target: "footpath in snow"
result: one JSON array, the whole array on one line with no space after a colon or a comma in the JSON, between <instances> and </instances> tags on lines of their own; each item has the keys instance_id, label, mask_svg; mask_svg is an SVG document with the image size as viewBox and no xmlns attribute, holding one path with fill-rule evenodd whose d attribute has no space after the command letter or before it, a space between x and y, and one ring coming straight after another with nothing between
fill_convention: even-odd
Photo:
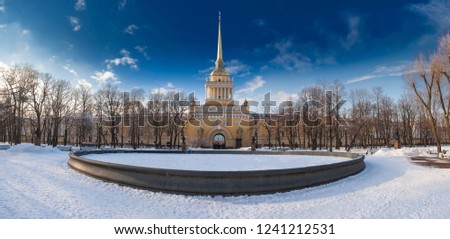
<instances>
[{"instance_id":1,"label":"footpath in snow","mask_svg":"<svg viewBox=\"0 0 450 239\"><path fill-rule=\"evenodd\" d=\"M67 164L68 153L51 148L37 147L25 144L0 151L0 218L450 218L450 189L450 170L419 166L411 163L407 156L426 154L426 149L379 150L376 154L365 157L366 169L359 174L327 185L271 195L230 197L186 196L158 193L121 186L88 177L70 169Z\"/></svg>"}]
</instances>

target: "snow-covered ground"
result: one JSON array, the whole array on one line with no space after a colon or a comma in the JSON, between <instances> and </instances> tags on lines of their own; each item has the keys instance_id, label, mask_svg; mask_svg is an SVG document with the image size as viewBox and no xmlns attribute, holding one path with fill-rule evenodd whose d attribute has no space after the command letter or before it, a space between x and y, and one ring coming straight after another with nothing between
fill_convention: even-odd
<instances>
[{"instance_id":1,"label":"snow-covered ground","mask_svg":"<svg viewBox=\"0 0 450 239\"><path fill-rule=\"evenodd\" d=\"M181 155L175 154L160 154L154 153L144 154L140 153L128 154L122 154L113 153L109 154L95 154L83 155L84 158L113 163L137 166L159 168L165 168L186 170L213 171L235 171L256 170L279 169L313 166L326 164L330 164L349 160L348 158L336 157L311 156L291 155L282 156L276 155L254 155L232 154L185 154Z\"/></svg>"},{"instance_id":2,"label":"snow-covered ground","mask_svg":"<svg viewBox=\"0 0 450 239\"><path fill-rule=\"evenodd\" d=\"M190 196L173 195L129 188L91 178L74 171L67 166L67 152L61 152L56 149L35 147L30 145L20 145L0 152L0 218L450 218L450 170L425 167L412 164L405 155L420 154L426 153L426 149L403 149L403 153L393 150L383 150L366 157L366 169L357 175L326 185L284 193L269 195L228 197Z\"/></svg>"}]
</instances>

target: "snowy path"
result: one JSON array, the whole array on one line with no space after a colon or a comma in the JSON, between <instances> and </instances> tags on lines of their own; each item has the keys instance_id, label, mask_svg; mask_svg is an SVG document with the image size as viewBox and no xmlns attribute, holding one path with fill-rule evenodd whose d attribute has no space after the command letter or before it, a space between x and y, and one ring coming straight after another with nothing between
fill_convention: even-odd
<instances>
[{"instance_id":1,"label":"snowy path","mask_svg":"<svg viewBox=\"0 0 450 239\"><path fill-rule=\"evenodd\" d=\"M405 157L397 157L371 156L366 158L367 169L358 175L327 185L274 195L227 197L198 197L163 194L134 189L100 181L75 172L67 166L67 152L38 153L34 152L12 152L0 150L0 218L450 218L450 170L429 168L411 164Z\"/></svg>"}]
</instances>

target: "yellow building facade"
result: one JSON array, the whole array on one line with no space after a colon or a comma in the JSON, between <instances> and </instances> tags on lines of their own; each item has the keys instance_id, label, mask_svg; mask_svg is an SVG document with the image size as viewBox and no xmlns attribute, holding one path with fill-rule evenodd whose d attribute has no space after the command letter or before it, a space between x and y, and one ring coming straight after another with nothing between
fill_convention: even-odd
<instances>
[{"instance_id":1,"label":"yellow building facade","mask_svg":"<svg viewBox=\"0 0 450 239\"><path fill-rule=\"evenodd\" d=\"M250 147L253 143L258 144L257 140L260 140L259 144L266 144L267 133L264 133L263 127L261 122L257 123L249 112L246 102L241 105L234 101L234 80L231 78L224 65L222 50L221 20L219 15L217 54L214 70L210 74L205 83L205 104L201 106L197 105L191 106L188 116L188 122L185 128L185 133L187 146L194 147L223 148L231 148Z\"/></svg>"}]
</instances>

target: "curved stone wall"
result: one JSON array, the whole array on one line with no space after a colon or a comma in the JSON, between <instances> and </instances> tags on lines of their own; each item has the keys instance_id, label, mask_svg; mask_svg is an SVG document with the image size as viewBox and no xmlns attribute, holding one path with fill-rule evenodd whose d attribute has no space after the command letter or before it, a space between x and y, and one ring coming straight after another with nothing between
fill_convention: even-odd
<instances>
[{"instance_id":1,"label":"curved stone wall","mask_svg":"<svg viewBox=\"0 0 450 239\"><path fill-rule=\"evenodd\" d=\"M156 191L180 194L201 195L241 195L264 194L288 191L332 182L361 172L365 167L364 156L350 153L346 153L287 151L283 152L273 151L258 151L254 152L248 151L185 151L187 152L162 150L142 151L120 150L97 150L93 151L81 151L69 154L70 158L68 163L71 168L90 176L104 180L134 187ZM187 153L206 154L251 154L290 155L334 156L351 158L347 161L324 165L299 168L251 171L232 171L228 172L216 171L198 171L140 167L115 164L88 159L81 157L87 154L101 154L104 153L158 153L181 154Z\"/></svg>"}]
</instances>

